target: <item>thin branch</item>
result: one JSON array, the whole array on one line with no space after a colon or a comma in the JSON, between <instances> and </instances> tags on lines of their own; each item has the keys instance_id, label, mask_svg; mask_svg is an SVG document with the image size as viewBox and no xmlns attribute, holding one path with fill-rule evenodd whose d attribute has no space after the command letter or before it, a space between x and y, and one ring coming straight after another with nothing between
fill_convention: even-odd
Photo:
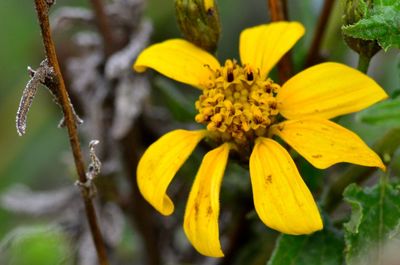
<instances>
[{"instance_id":1,"label":"thin branch","mask_svg":"<svg viewBox=\"0 0 400 265\"><path fill-rule=\"evenodd\" d=\"M284 0L268 0L268 5L270 13L271 20L274 21L281 21L286 19L286 13L287 15L286 6L286 1Z\"/></svg>"},{"instance_id":2,"label":"thin branch","mask_svg":"<svg viewBox=\"0 0 400 265\"><path fill-rule=\"evenodd\" d=\"M335 0L325 0L324 3L318 22L313 38L312 43L309 50L306 61L306 65L307 67L315 64L318 62L320 55L319 53L322 40L324 35L324 31L326 30L326 26L329 20L329 19Z\"/></svg>"},{"instance_id":3,"label":"thin branch","mask_svg":"<svg viewBox=\"0 0 400 265\"><path fill-rule=\"evenodd\" d=\"M331 212L335 209L342 200L342 194L346 187L353 182L360 183L370 177L376 170L376 168L358 166L356 165L352 165L336 180L330 185L328 189L324 194L322 201L323 201L322 205L326 211ZM394 153L400 145L400 129L391 129L379 140L375 144L373 148L376 152L383 157L392 157Z\"/></svg>"},{"instance_id":4,"label":"thin branch","mask_svg":"<svg viewBox=\"0 0 400 265\"><path fill-rule=\"evenodd\" d=\"M271 21L275 22L276 21L283 21L288 19L287 12L287 5L286 0L267 0L267 3L269 8ZM289 52L285 54L277 65L279 74L280 81L283 83L289 79L293 74L293 70L291 57L291 53Z\"/></svg>"},{"instance_id":5,"label":"thin branch","mask_svg":"<svg viewBox=\"0 0 400 265\"><path fill-rule=\"evenodd\" d=\"M90 0L91 3L95 14L96 23L103 39L104 48L104 52L106 57L110 56L116 49L116 48L113 36L111 29L109 25L109 22L105 12L104 7L102 0Z\"/></svg>"},{"instance_id":6,"label":"thin branch","mask_svg":"<svg viewBox=\"0 0 400 265\"><path fill-rule=\"evenodd\" d=\"M58 89L59 103L61 104L64 115L65 123L67 127L70 142L77 172L81 183L87 183L87 178L85 172L85 168L81 151L74 114L70 103L69 98L61 72L51 34L48 13L50 4L45 0L35 0L35 4L42 35L43 44L45 48L46 55L49 65L53 68L55 76L55 81L58 85ZM88 189L82 188L81 190L85 206L85 210L98 257L99 261L101 265L108 265L105 246L97 221L95 209L92 201L89 195Z\"/></svg>"}]
</instances>

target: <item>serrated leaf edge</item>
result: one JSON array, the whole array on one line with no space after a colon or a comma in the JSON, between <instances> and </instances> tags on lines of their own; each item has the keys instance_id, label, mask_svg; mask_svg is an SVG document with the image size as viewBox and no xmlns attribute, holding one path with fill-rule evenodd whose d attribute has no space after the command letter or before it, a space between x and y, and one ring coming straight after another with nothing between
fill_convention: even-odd
<instances>
[{"instance_id":1,"label":"serrated leaf edge","mask_svg":"<svg viewBox=\"0 0 400 265\"><path fill-rule=\"evenodd\" d=\"M363 209L362 205L357 199L352 196L349 195L349 193L354 191L358 193L363 190L361 188L354 183L348 186L345 190L343 194L344 198L344 200L350 204L352 210L350 220L346 223L343 224L344 228L348 231L356 235L359 231L358 230L361 223L363 219Z\"/></svg>"}]
</instances>

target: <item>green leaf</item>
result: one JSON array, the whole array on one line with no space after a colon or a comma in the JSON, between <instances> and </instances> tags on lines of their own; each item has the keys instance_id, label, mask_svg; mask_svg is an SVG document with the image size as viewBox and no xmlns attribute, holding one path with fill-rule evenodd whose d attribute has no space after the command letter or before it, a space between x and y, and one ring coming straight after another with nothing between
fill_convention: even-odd
<instances>
[{"instance_id":1,"label":"green leaf","mask_svg":"<svg viewBox=\"0 0 400 265\"><path fill-rule=\"evenodd\" d=\"M195 117L196 113L194 105L195 100L193 97L193 100L188 98L187 95L183 94L181 90L175 86L175 83L168 79L162 77L155 78L156 89L157 87L161 93L162 99L173 116L177 121L186 122L193 122Z\"/></svg>"},{"instance_id":2,"label":"green leaf","mask_svg":"<svg viewBox=\"0 0 400 265\"><path fill-rule=\"evenodd\" d=\"M73 260L70 245L63 232L59 229L55 227L50 227L37 226L31 227L18 228L9 233L5 239L0 242L0 264L19 265L31 265L35 264L46 265L52 265L56 264L63 265L71 265Z\"/></svg>"},{"instance_id":3,"label":"green leaf","mask_svg":"<svg viewBox=\"0 0 400 265\"><path fill-rule=\"evenodd\" d=\"M354 24L348 25L342 27L342 32L346 35L350 37L366 40L376 40L381 47L386 51L391 47L395 47L400 48L400 1L396 0L388 0L384 1L375 1L371 9L365 12L365 16Z\"/></svg>"},{"instance_id":4,"label":"green leaf","mask_svg":"<svg viewBox=\"0 0 400 265\"><path fill-rule=\"evenodd\" d=\"M379 103L359 113L355 116L361 121L369 124L380 125L385 125L393 127L400 127L400 97L395 99L390 99Z\"/></svg>"},{"instance_id":5,"label":"green leaf","mask_svg":"<svg viewBox=\"0 0 400 265\"><path fill-rule=\"evenodd\" d=\"M324 228L324 230L311 235L295 236L282 234L279 238L273 254L267 265L341 265L343 262L343 257L344 241L341 235L329 226Z\"/></svg>"},{"instance_id":6,"label":"green leaf","mask_svg":"<svg viewBox=\"0 0 400 265\"><path fill-rule=\"evenodd\" d=\"M345 231L346 253L346 260L348 265L370 265L393 264L398 264L398 262L392 263L390 262L400 260L400 254L398 250L400 249L400 187L397 185L389 184L382 182L371 188L361 188L354 184L349 185L344 192L344 199L352 206L352 213L351 218L348 222L344 224Z\"/></svg>"}]
</instances>

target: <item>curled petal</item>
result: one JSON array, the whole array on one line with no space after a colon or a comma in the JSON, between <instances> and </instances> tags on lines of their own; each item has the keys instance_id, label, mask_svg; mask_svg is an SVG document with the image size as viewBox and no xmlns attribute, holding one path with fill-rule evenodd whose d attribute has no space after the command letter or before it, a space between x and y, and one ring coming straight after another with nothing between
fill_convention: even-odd
<instances>
[{"instance_id":1,"label":"curled petal","mask_svg":"<svg viewBox=\"0 0 400 265\"><path fill-rule=\"evenodd\" d=\"M310 192L301 177L292 159L286 150L276 142L271 139L259 137L257 140L250 158L250 171L254 203L258 215L265 224L274 229L283 233L296 235L303 234L308 234L322 229L323 225L318 209Z\"/></svg>"},{"instance_id":2,"label":"curled petal","mask_svg":"<svg viewBox=\"0 0 400 265\"><path fill-rule=\"evenodd\" d=\"M301 72L290 79L282 86L277 96L279 112L287 119L299 119L311 117L315 117L327 119L333 118L337 116L354 112L361 110L388 97L385 91L372 79L366 75L354 69L342 64L329 62L331 63L323 63L309 68Z\"/></svg>"},{"instance_id":3,"label":"curled petal","mask_svg":"<svg viewBox=\"0 0 400 265\"><path fill-rule=\"evenodd\" d=\"M377 154L366 145L357 135L343 127L328 120L309 118L310 119L293 120L283 122L273 127L273 132L280 137L297 151L301 155L317 168L323 169L340 162L346 162L365 166L378 167L384 170L385 166Z\"/></svg>"},{"instance_id":4,"label":"curled petal","mask_svg":"<svg viewBox=\"0 0 400 265\"><path fill-rule=\"evenodd\" d=\"M147 48L140 54L133 67L136 72L144 72L149 67L170 78L180 82L188 84L201 89L208 83L212 73L210 69L216 70L220 68L219 62L210 54L185 40L179 39L172 39L151 46Z\"/></svg>"},{"instance_id":5,"label":"curled petal","mask_svg":"<svg viewBox=\"0 0 400 265\"><path fill-rule=\"evenodd\" d=\"M205 135L205 131L197 131L175 130L164 135L146 150L139 162L137 170L137 181L139 189L145 199L156 209L163 215L170 215L174 209L173 203L166 193L169 184L176 173L192 152L198 143Z\"/></svg>"},{"instance_id":6,"label":"curled petal","mask_svg":"<svg viewBox=\"0 0 400 265\"><path fill-rule=\"evenodd\" d=\"M262 25L250 28L243 31L240 36L240 54L242 65L247 64L260 69L261 76L266 77L270 71L286 52L288 52L303 35L305 31L304 27L299 22L276 22L265 25Z\"/></svg>"},{"instance_id":7,"label":"curled petal","mask_svg":"<svg viewBox=\"0 0 400 265\"><path fill-rule=\"evenodd\" d=\"M228 159L229 149L229 145L226 143L207 153L204 157L192 187L185 212L184 223L184 230L188 238L197 251L205 255L215 257L222 257L223 255L219 238L219 229L218 225L219 209L219 196L222 179Z\"/></svg>"}]
</instances>

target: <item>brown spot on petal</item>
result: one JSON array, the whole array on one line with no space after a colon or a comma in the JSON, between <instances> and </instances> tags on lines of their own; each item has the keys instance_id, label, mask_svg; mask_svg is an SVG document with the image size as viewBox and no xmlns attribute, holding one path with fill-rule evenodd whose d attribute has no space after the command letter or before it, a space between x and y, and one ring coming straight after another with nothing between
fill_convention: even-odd
<instances>
[{"instance_id":1,"label":"brown spot on petal","mask_svg":"<svg viewBox=\"0 0 400 265\"><path fill-rule=\"evenodd\" d=\"M267 185L272 184L272 175L269 175L265 177L265 182Z\"/></svg>"},{"instance_id":2,"label":"brown spot on petal","mask_svg":"<svg viewBox=\"0 0 400 265\"><path fill-rule=\"evenodd\" d=\"M213 212L212 208L211 207L210 205L207 210L207 216L211 216Z\"/></svg>"},{"instance_id":3,"label":"brown spot on petal","mask_svg":"<svg viewBox=\"0 0 400 265\"><path fill-rule=\"evenodd\" d=\"M318 159L318 158L322 158L322 155L320 154L315 154L317 155L312 155L312 157Z\"/></svg>"},{"instance_id":4,"label":"brown spot on petal","mask_svg":"<svg viewBox=\"0 0 400 265\"><path fill-rule=\"evenodd\" d=\"M195 216L197 216L199 212L199 205L197 201L194 205Z\"/></svg>"}]
</instances>

